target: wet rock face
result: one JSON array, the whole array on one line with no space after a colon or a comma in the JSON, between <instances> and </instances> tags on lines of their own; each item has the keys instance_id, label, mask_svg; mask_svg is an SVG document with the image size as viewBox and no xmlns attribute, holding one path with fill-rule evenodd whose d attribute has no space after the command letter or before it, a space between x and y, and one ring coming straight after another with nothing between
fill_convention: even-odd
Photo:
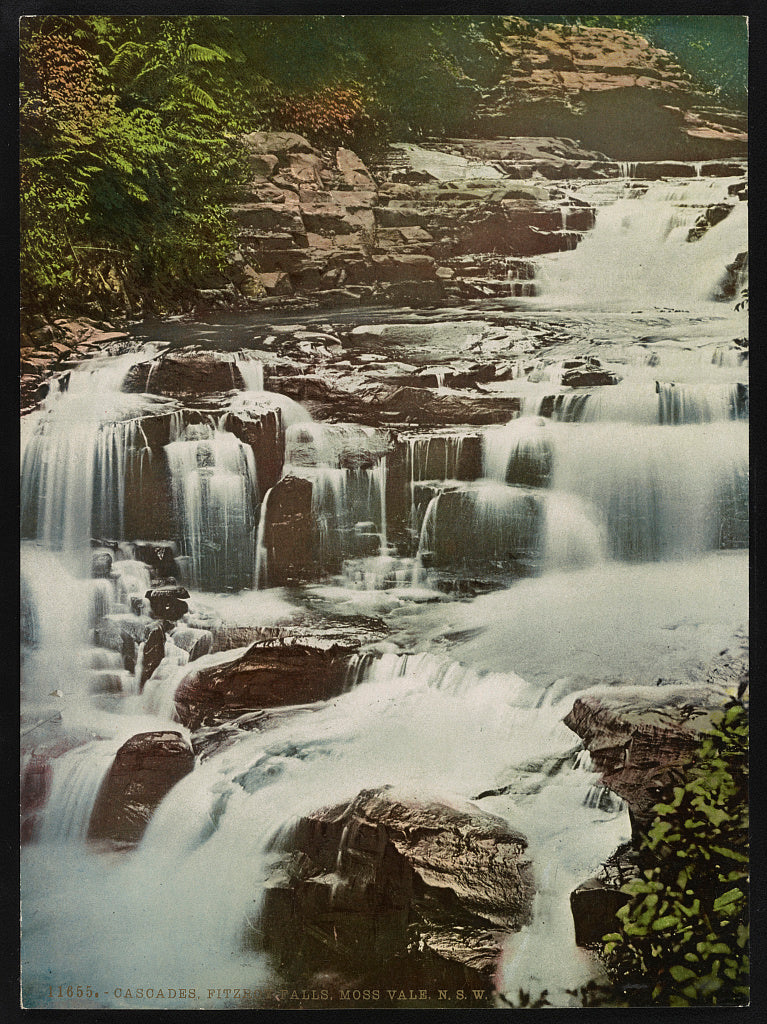
<instances>
[{"instance_id":1,"label":"wet rock face","mask_svg":"<svg viewBox=\"0 0 767 1024\"><path fill-rule=\"evenodd\" d=\"M382 969L391 971L393 981L459 983L473 981L487 986L498 965L502 938L530 921L533 886L524 837L501 820L468 803L453 807L440 802L401 798L387 788L363 791L350 803L322 809L300 820L293 832L282 876L267 888L263 917L255 940L276 956L277 962L309 973L321 966L357 980L372 972L380 985Z\"/></svg>"},{"instance_id":2,"label":"wet rock face","mask_svg":"<svg viewBox=\"0 0 767 1024\"><path fill-rule=\"evenodd\" d=\"M120 748L96 798L89 826L89 839L135 843L140 840L153 813L160 802L175 784L193 769L195 760L193 750L179 732L160 731L136 734Z\"/></svg>"},{"instance_id":3,"label":"wet rock face","mask_svg":"<svg viewBox=\"0 0 767 1024\"><path fill-rule=\"evenodd\" d=\"M162 661L165 651L165 633L159 622L147 627L145 635L141 675L138 688L142 690L147 680L151 677Z\"/></svg>"},{"instance_id":4,"label":"wet rock face","mask_svg":"<svg viewBox=\"0 0 767 1024\"><path fill-rule=\"evenodd\" d=\"M253 450L259 488L262 495L276 483L281 474L283 461L283 433L279 411L272 409L248 410L247 414L230 412L225 415L223 426L242 442L249 445Z\"/></svg>"},{"instance_id":5,"label":"wet rock face","mask_svg":"<svg viewBox=\"0 0 767 1024\"><path fill-rule=\"evenodd\" d=\"M350 658L355 648L309 639L278 639L254 643L246 653L230 660L192 670L183 677L176 691L175 700L179 720L191 729L238 717L246 712L267 708L310 703L328 699L342 693Z\"/></svg>"},{"instance_id":6,"label":"wet rock face","mask_svg":"<svg viewBox=\"0 0 767 1024\"><path fill-rule=\"evenodd\" d=\"M312 485L310 481L288 475L280 480L273 488L262 511L264 517L263 542L266 554L268 586L281 586L303 579L312 574L314 522L312 512Z\"/></svg>"},{"instance_id":7,"label":"wet rock face","mask_svg":"<svg viewBox=\"0 0 767 1024\"><path fill-rule=\"evenodd\" d=\"M665 693L662 688L652 695L657 698L650 703L646 694L578 698L563 722L579 736L590 753L596 770L602 773L601 782L627 802L635 834L642 831L652 819L652 809L667 788L678 783L700 742L701 734L710 729L713 716L721 709L726 699L720 690L701 687L674 688L673 692Z\"/></svg>"},{"instance_id":8,"label":"wet rock face","mask_svg":"<svg viewBox=\"0 0 767 1024\"><path fill-rule=\"evenodd\" d=\"M237 365L227 353L208 351L191 350L166 353L151 361L137 363L127 374L121 390L128 392L147 392L160 395L205 395L245 388L245 384Z\"/></svg>"}]
</instances>

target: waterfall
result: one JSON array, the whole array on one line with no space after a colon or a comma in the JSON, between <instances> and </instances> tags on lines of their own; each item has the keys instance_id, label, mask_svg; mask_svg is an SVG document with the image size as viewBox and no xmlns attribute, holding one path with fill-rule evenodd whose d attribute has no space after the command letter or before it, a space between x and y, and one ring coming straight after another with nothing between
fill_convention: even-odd
<instances>
[{"instance_id":1,"label":"waterfall","mask_svg":"<svg viewBox=\"0 0 767 1024\"><path fill-rule=\"evenodd\" d=\"M737 179L697 179L654 182L598 209L595 225L574 251L556 255L540 267L538 286L546 301L603 302L608 304L647 302L651 305L699 303L717 299L727 266L748 249L747 203L733 201L727 190ZM732 210L696 241L688 241L688 235L705 209L712 204L728 204Z\"/></svg>"},{"instance_id":2,"label":"waterfall","mask_svg":"<svg viewBox=\"0 0 767 1024\"><path fill-rule=\"evenodd\" d=\"M37 539L51 549L75 552L87 547L91 537L123 538L125 512L125 480L133 459L138 458L146 443L139 416L174 408L167 401L150 396L128 395L119 391L120 384L139 357L136 353L126 357L94 361L72 373L67 391L54 393L40 412L31 415L26 434L21 467L21 537Z\"/></svg>"},{"instance_id":3,"label":"waterfall","mask_svg":"<svg viewBox=\"0 0 767 1024\"><path fill-rule=\"evenodd\" d=\"M402 311L393 346L398 360L412 329L415 368L435 367L442 388L449 359L503 362L514 370L483 386L482 396L520 397L523 415L501 425L402 426L371 403L370 424L315 422L299 402L264 390L264 367L249 349L233 352L232 318L203 326L207 350L218 338L239 391L176 400L119 391L128 370L154 350L88 364L22 423L21 680L24 761L53 765L52 790L22 851L24 1000L31 1007L50 1006L50 978L85 981L102 994L99 1006L137 1008L115 985L198 986L194 1001L168 996L156 1008L237 1008L233 997L209 996L207 985L251 988L296 982L303 965L277 968L257 947L266 889L286 885L283 863L301 817L383 785L404 798L471 801L525 834L537 889L531 924L506 940L494 984L510 997L546 988L559 1006L594 975L594 962L575 946L568 896L631 834L627 807L599 784L593 763L563 719L582 695L653 705L659 679L668 693L702 684L713 658L733 647L748 614L748 540L748 387L743 318L723 303L683 310L646 308L724 295L721 277L729 264L729 289L744 269L746 204L727 194L732 180L699 178L668 183L616 179L577 186L601 198L595 226L574 251L545 256L535 286L517 259L515 288L546 289L534 306L482 307L483 326L468 326L462 311ZM353 649L339 696L302 705L242 708L222 684L215 719L191 733L174 698L183 677L236 661L255 637L274 635ZM138 732L179 730L198 755L194 769L160 801L138 846L128 854L85 843L95 800L120 745ZM146 594L176 573L191 591L181 631L161 637ZM617 385L567 388L562 377L572 366L597 364L623 378ZM268 591L267 541L288 566L284 579L313 580ZM370 367L351 344L327 379ZM210 629L211 651L190 664L190 630ZM286 487L276 516L281 474L311 481L312 545L307 524L308 486ZM703 211L728 204L728 215L688 242ZM149 634L163 658L139 693ZM362 309L339 316L337 334L370 312ZM562 231L573 227L577 202L562 208ZM552 298L588 303L582 310L552 305ZM372 338L385 312L370 313Z\"/></svg>"},{"instance_id":4,"label":"waterfall","mask_svg":"<svg viewBox=\"0 0 767 1024\"><path fill-rule=\"evenodd\" d=\"M488 429L483 437L484 472L487 477L502 483L527 484L537 486L545 485L551 471L552 453L550 435L545 421L542 417L522 416L501 428Z\"/></svg>"},{"instance_id":5,"label":"waterfall","mask_svg":"<svg viewBox=\"0 0 767 1024\"><path fill-rule=\"evenodd\" d=\"M244 350L235 354L235 360L237 368L242 376L246 391L253 392L264 392L264 372L263 363L254 357L251 352Z\"/></svg>"},{"instance_id":6,"label":"waterfall","mask_svg":"<svg viewBox=\"0 0 767 1024\"><path fill-rule=\"evenodd\" d=\"M42 422L38 431L27 443L22 468L22 536L36 538L52 549L74 551L86 547L91 537L121 538L124 534L125 495L124 486L129 459L141 442L140 421L135 419L115 422L55 420Z\"/></svg>"},{"instance_id":7,"label":"waterfall","mask_svg":"<svg viewBox=\"0 0 767 1024\"><path fill-rule=\"evenodd\" d=\"M45 811L40 836L40 843L84 843L87 837L91 814L101 785L113 763L115 755L121 743L117 741L99 741L75 749L55 760L51 791Z\"/></svg>"},{"instance_id":8,"label":"waterfall","mask_svg":"<svg viewBox=\"0 0 767 1024\"><path fill-rule=\"evenodd\" d=\"M292 424L287 428L285 438L285 463L294 467L301 466L339 468L345 462L358 463L365 461L375 461L387 451L388 439L379 428L362 426L355 424L331 424L312 420Z\"/></svg>"},{"instance_id":9,"label":"waterfall","mask_svg":"<svg viewBox=\"0 0 767 1024\"><path fill-rule=\"evenodd\" d=\"M580 497L598 511L605 528L609 552L614 558L633 560L685 557L719 547L734 507L747 507L748 431L745 423L729 422L672 428L601 423L587 424L551 424L551 435L554 453L551 489Z\"/></svg>"},{"instance_id":10,"label":"waterfall","mask_svg":"<svg viewBox=\"0 0 767 1024\"><path fill-rule=\"evenodd\" d=\"M200 425L165 447L173 490L175 512L185 554L191 559L190 580L193 586L214 590L253 586L255 567L255 536L258 493L255 462L252 449L228 433Z\"/></svg>"},{"instance_id":11,"label":"waterfall","mask_svg":"<svg viewBox=\"0 0 767 1024\"><path fill-rule=\"evenodd\" d=\"M25 699L43 702L53 690L58 690L81 697L87 690L84 670L88 661L92 628L100 618L111 611L114 599L114 584L108 580L81 579L75 576L57 555L26 541L21 548L20 607L21 616L22 692Z\"/></svg>"},{"instance_id":12,"label":"waterfall","mask_svg":"<svg viewBox=\"0 0 767 1024\"><path fill-rule=\"evenodd\" d=\"M312 513L315 525L318 564L324 567L336 566L347 557L379 553L386 535L383 471L379 465L374 468L352 470L321 467L304 471L312 481Z\"/></svg>"},{"instance_id":13,"label":"waterfall","mask_svg":"<svg viewBox=\"0 0 767 1024\"><path fill-rule=\"evenodd\" d=\"M597 388L590 392L562 393L554 397L551 414L552 418L563 422L619 422L648 425L653 424L673 425L702 423L741 418L744 414L743 385L737 382L665 382L661 381L631 382L625 381L621 385ZM537 402L539 411L548 398Z\"/></svg>"}]
</instances>

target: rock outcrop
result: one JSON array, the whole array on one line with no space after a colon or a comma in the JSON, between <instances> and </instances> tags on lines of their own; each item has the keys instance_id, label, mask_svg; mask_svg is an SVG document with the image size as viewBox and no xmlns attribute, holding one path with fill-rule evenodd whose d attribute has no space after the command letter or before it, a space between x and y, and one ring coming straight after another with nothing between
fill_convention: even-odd
<instances>
[{"instance_id":1,"label":"rock outcrop","mask_svg":"<svg viewBox=\"0 0 767 1024\"><path fill-rule=\"evenodd\" d=\"M354 647L308 638L304 640L294 637L256 642L244 653L225 659L218 656L215 662L194 668L181 679L174 696L179 720L191 729L238 717L246 712L268 708L310 703L328 699L342 692L349 663Z\"/></svg>"},{"instance_id":2,"label":"rock outcrop","mask_svg":"<svg viewBox=\"0 0 767 1024\"><path fill-rule=\"evenodd\" d=\"M617 692L614 697L578 697L564 722L579 736L590 753L595 769L601 772L601 782L627 802L635 831L640 832L652 819L652 808L666 789L683 777L683 766L689 762L700 741L701 734L710 729L713 716L720 712L726 698L720 690L701 686L687 687L659 687L650 700L646 691Z\"/></svg>"},{"instance_id":3,"label":"rock outcrop","mask_svg":"<svg viewBox=\"0 0 767 1024\"><path fill-rule=\"evenodd\" d=\"M231 353L200 350L194 347L182 350L166 352L154 359L140 362L131 368L123 385L123 390L130 392L146 392L159 395L182 396L186 395L194 397L244 388L244 380L241 372Z\"/></svg>"},{"instance_id":4,"label":"rock outcrop","mask_svg":"<svg viewBox=\"0 0 767 1024\"><path fill-rule=\"evenodd\" d=\"M521 18L508 18L509 33L499 42L506 61L499 82L488 94L474 118L473 131L480 135L553 135L579 139L584 146L609 150L612 160L702 160L744 155L746 150L745 115L713 106L668 52L653 46L641 36L617 28L550 24L539 28Z\"/></svg>"},{"instance_id":5,"label":"rock outcrop","mask_svg":"<svg viewBox=\"0 0 767 1024\"><path fill-rule=\"evenodd\" d=\"M653 819L653 807L676 785L683 785L703 734L709 731L728 700L747 698L749 672L745 640L740 649L723 651L701 673L701 682L694 686L671 686L652 692L653 701L645 688L617 691L614 695L578 697L564 722L580 736L590 754L594 769L602 773L600 782L627 802L632 828L632 842L616 851L591 879L584 881L570 896L577 943L583 947L599 943L603 935L614 930L616 910L629 899L620 888L637 874L640 841Z\"/></svg>"},{"instance_id":6,"label":"rock outcrop","mask_svg":"<svg viewBox=\"0 0 767 1024\"><path fill-rule=\"evenodd\" d=\"M121 746L96 798L90 820L88 835L90 840L109 840L124 843L137 843L141 838L152 815L160 802L175 784L193 769L195 759L193 750L180 733L172 731L138 733Z\"/></svg>"},{"instance_id":7,"label":"rock outcrop","mask_svg":"<svg viewBox=\"0 0 767 1024\"><path fill-rule=\"evenodd\" d=\"M319 970L330 970L359 987L372 978L377 988L389 984L456 988L468 983L490 987L497 968L503 937L530 922L533 887L525 837L501 820L468 803L452 806L442 802L402 796L387 787L360 792L351 802L325 808L300 819L289 838L282 873L269 884L256 940L275 956L279 965L307 976Z\"/></svg>"}]
</instances>

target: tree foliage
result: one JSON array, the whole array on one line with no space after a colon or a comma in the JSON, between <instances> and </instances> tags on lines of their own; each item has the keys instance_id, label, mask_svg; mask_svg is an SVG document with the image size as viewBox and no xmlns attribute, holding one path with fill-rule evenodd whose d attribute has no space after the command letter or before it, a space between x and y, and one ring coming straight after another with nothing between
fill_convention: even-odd
<instances>
[{"instance_id":1,"label":"tree foliage","mask_svg":"<svg viewBox=\"0 0 767 1024\"><path fill-rule=\"evenodd\" d=\"M232 244L225 204L241 174L237 145L227 138L227 119L220 101L225 95L225 81L210 68L229 59L215 40L218 19L67 17L24 18L21 28L21 158L22 302L29 307L53 310L78 298L103 306L131 304L129 296L158 290L176 293L222 264Z\"/></svg>"},{"instance_id":2,"label":"tree foliage","mask_svg":"<svg viewBox=\"0 0 767 1024\"><path fill-rule=\"evenodd\" d=\"M685 785L675 787L668 801L655 806L656 817L643 842L643 873L623 888L631 899L618 913L619 929L604 937L604 950L609 968L631 1004L684 1006L742 1004L748 1001L749 960L748 955L748 715L742 704L734 703L725 711L720 724L705 736Z\"/></svg>"}]
</instances>

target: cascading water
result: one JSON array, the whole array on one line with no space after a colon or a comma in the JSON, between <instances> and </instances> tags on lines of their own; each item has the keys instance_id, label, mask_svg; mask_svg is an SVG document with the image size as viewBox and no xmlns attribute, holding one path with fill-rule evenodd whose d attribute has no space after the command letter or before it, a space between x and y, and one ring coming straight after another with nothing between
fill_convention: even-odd
<instances>
[{"instance_id":1,"label":"cascading water","mask_svg":"<svg viewBox=\"0 0 767 1024\"><path fill-rule=\"evenodd\" d=\"M220 590L253 586L255 569L254 534L259 503L255 461L252 449L230 434L202 424L189 428L182 438L167 445L165 450L173 489L175 510L185 553L190 560L190 584L203 589Z\"/></svg>"},{"instance_id":2,"label":"cascading water","mask_svg":"<svg viewBox=\"0 0 767 1024\"><path fill-rule=\"evenodd\" d=\"M640 427L630 422L560 423L526 416L501 429L486 432L486 473L506 483L526 483L549 488L557 504L545 503L546 537L542 550L558 564L565 549L576 550L578 531L582 531L582 550L598 552L602 536L612 557L624 560L684 557L720 547L742 546L732 538L747 517L748 431L745 423L727 421L703 426ZM499 551L504 542L499 524L505 520L502 506L512 500L513 487L497 492L490 517L477 509L480 533L490 532ZM465 541L470 549L476 551L474 537Z\"/></svg>"},{"instance_id":3,"label":"cascading water","mask_svg":"<svg viewBox=\"0 0 767 1024\"><path fill-rule=\"evenodd\" d=\"M230 359L246 387L215 410L118 390L137 353L78 373L23 427L22 688L24 727L34 739L55 719L76 749L54 753L51 791L23 857L23 979L25 1006L54 1006L49 979L82 979L100 993L93 1006L138 1007L127 986L165 991L156 1008L259 1006L219 992L277 985L275 966L254 947L266 887L280 884L292 830L300 817L385 784L409 796L472 801L526 834L537 886L532 922L506 941L495 985L514 999L520 988L565 1006L599 968L575 943L568 897L630 833L626 807L607 795L563 718L583 693L653 695L659 678L670 688L699 680L701 667L728 646L747 615L747 495L747 395L742 355L721 347L731 327L725 303L701 318L664 318L641 307L710 297L744 241L745 202L691 243L686 240L705 206L725 200L729 180L653 183L600 208L594 230L572 251L546 259L534 315L554 296L588 303L582 337L612 344L597 350L624 379L617 385L571 389L562 383L569 351L529 381L524 356L515 364L513 380L525 414L502 426L452 428L400 435L402 464L396 466L387 429L315 422L295 400L263 391L263 365L247 351ZM251 732L233 722L197 730L195 743L221 736L158 806L140 843L128 853L85 844L94 798L120 744L136 733L171 729L189 740L174 700L189 669L218 669L246 651L255 627L317 630L323 608L331 632L345 616L382 616L390 634L349 661L343 693L325 702L271 709ZM356 560L369 565L304 588L255 592L266 584L265 511L276 488L259 495L254 449L232 433L256 422L263 409L278 414L279 472L311 480L315 563L334 575ZM143 594L177 573L193 590L189 613L173 632L166 622L156 669L141 685L148 633L159 624ZM419 580L436 573L492 582L497 591L466 600L397 585L374 593L384 577L397 583L394 544L411 556L419 536ZM233 651L216 648L190 664L191 641L213 606L210 620L244 630ZM148 541L129 534L134 508L154 500L168 505ZM102 577L89 579L92 538L110 543ZM605 300L639 311L630 320L604 316ZM175 570L157 568L155 547L165 546Z\"/></svg>"},{"instance_id":4,"label":"cascading water","mask_svg":"<svg viewBox=\"0 0 767 1024\"><path fill-rule=\"evenodd\" d=\"M376 429L347 424L328 424L312 422L302 422L291 425L286 432L284 476L291 474L310 479L312 483L312 510L317 564L328 570L339 570L344 560L359 555L383 554L386 550L385 468L383 459L388 442Z\"/></svg>"},{"instance_id":5,"label":"cascading water","mask_svg":"<svg viewBox=\"0 0 767 1024\"><path fill-rule=\"evenodd\" d=\"M32 415L23 453L21 475L21 529L23 537L35 538L47 547L73 553L87 547L91 537L122 537L124 533L125 499L125 480L146 447L139 416L168 410L167 401L145 396L125 395L118 390L120 382L138 358L134 355L115 359L118 368L109 365L73 373L67 390L53 395L41 412Z\"/></svg>"},{"instance_id":6,"label":"cascading water","mask_svg":"<svg viewBox=\"0 0 767 1024\"><path fill-rule=\"evenodd\" d=\"M653 182L643 189L630 188L628 195L598 209L595 228L587 234L574 251L555 256L541 268L537 284L545 300L592 304L595 293L605 305L628 302L636 304L700 303L719 298L727 267L748 247L748 220L746 203L734 201L727 190L738 179L697 179ZM722 221L707 229L698 240L688 241L688 236L707 207L724 202L732 209ZM618 182L618 189L626 190L625 180Z\"/></svg>"}]
</instances>

